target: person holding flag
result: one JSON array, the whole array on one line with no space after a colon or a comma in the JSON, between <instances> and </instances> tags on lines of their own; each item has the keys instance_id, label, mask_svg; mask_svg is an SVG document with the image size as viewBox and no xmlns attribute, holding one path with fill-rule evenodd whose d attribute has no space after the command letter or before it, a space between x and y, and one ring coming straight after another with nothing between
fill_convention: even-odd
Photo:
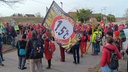
<instances>
[{"instance_id":1,"label":"person holding flag","mask_svg":"<svg viewBox=\"0 0 128 72\"><path fill-rule=\"evenodd\" d=\"M46 33L45 32L42 36L42 38L44 41L44 50L45 58L47 59L48 65L47 69L51 69L51 62L53 53L55 50L55 46L49 38L48 34Z\"/></svg>"},{"instance_id":2,"label":"person holding flag","mask_svg":"<svg viewBox=\"0 0 128 72\"><path fill-rule=\"evenodd\" d=\"M80 45L81 53L81 57L83 57L83 55L86 51L86 49L88 38L86 31L85 30L80 41Z\"/></svg>"}]
</instances>

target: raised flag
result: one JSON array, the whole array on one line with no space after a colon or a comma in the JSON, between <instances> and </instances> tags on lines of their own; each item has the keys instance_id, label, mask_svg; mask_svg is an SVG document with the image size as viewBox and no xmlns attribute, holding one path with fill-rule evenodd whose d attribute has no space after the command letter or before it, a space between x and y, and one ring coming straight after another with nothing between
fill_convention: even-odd
<instances>
[{"instance_id":1,"label":"raised flag","mask_svg":"<svg viewBox=\"0 0 128 72\"><path fill-rule=\"evenodd\" d=\"M52 31L53 32L51 32L55 39L55 40L64 44L67 44L69 41L70 38L71 40L74 39L75 35L74 31L73 30L73 29L75 22L67 13L62 10L62 8L60 8L58 4L54 1L53 1L44 19L42 23L46 28Z\"/></svg>"}]
</instances>

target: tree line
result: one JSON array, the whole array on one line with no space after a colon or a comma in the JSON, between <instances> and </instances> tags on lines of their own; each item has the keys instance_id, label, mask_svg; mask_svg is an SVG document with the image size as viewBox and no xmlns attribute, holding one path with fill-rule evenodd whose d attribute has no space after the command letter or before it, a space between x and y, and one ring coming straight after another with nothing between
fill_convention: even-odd
<instances>
[{"instance_id":1,"label":"tree line","mask_svg":"<svg viewBox=\"0 0 128 72\"><path fill-rule=\"evenodd\" d=\"M101 13L93 14L93 11L89 9L80 9L78 10L72 14L69 15L73 18L73 19L77 21L81 21L83 23L87 21L91 18L97 18L95 19L99 22L102 20L106 20L108 22L115 22L116 19L114 15L111 14L105 15Z\"/></svg>"}]
</instances>

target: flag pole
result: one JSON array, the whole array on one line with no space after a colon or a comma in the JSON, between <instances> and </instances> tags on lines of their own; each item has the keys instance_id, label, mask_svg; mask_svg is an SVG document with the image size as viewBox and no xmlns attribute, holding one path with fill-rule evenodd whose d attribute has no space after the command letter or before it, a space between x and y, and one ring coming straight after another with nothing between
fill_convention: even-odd
<instances>
[{"instance_id":1,"label":"flag pole","mask_svg":"<svg viewBox=\"0 0 128 72\"><path fill-rule=\"evenodd\" d=\"M63 8L63 2L60 2L61 6L62 10Z\"/></svg>"},{"instance_id":2,"label":"flag pole","mask_svg":"<svg viewBox=\"0 0 128 72\"><path fill-rule=\"evenodd\" d=\"M55 2L54 0L53 1L50 7L47 12L45 17L44 18L42 22L42 26L44 24L49 12L50 12L51 7L52 7Z\"/></svg>"}]
</instances>

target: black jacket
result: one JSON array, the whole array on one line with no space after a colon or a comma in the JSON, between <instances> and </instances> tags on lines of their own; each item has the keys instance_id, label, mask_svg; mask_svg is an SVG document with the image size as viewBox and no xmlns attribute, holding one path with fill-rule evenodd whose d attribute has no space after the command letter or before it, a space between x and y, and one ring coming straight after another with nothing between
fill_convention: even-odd
<instances>
[{"instance_id":1,"label":"black jacket","mask_svg":"<svg viewBox=\"0 0 128 72\"><path fill-rule=\"evenodd\" d=\"M43 58L43 42L42 44L41 39L37 39L39 38L35 39L31 39L27 42L26 49L26 59L36 59ZM41 54L36 56L31 56L32 49L34 49L33 44L33 43L36 39L38 42L39 44L40 42L41 50Z\"/></svg>"},{"instance_id":2,"label":"black jacket","mask_svg":"<svg viewBox=\"0 0 128 72\"><path fill-rule=\"evenodd\" d=\"M11 27L10 31L10 35L14 38L18 35L17 34L14 28L15 27Z\"/></svg>"}]
</instances>

